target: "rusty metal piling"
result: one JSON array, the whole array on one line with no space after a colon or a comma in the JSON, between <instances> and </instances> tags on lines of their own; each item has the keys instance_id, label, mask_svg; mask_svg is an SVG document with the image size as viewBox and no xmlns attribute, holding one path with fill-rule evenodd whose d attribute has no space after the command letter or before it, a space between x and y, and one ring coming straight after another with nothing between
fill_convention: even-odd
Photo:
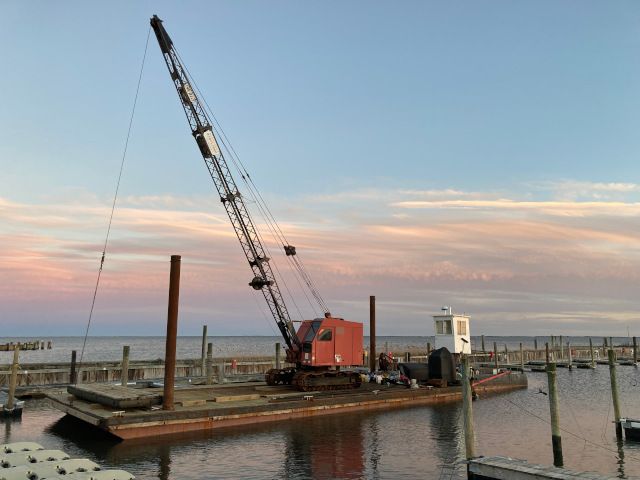
<instances>
[{"instance_id":1,"label":"rusty metal piling","mask_svg":"<svg viewBox=\"0 0 640 480\"><path fill-rule=\"evenodd\" d=\"M375 300L375 296L370 296L370 300L369 304L370 308L370 355L369 359L370 363L370 369L372 372L376 371L376 363L377 359L376 352L376 319Z\"/></svg>"},{"instance_id":2,"label":"rusty metal piling","mask_svg":"<svg viewBox=\"0 0 640 480\"><path fill-rule=\"evenodd\" d=\"M176 357L177 328L178 318L179 294L181 256L172 254L171 259L170 278L168 308L167 323L165 358L165 365L163 407L164 410L174 410L174 389L175 379Z\"/></svg>"}]
</instances>

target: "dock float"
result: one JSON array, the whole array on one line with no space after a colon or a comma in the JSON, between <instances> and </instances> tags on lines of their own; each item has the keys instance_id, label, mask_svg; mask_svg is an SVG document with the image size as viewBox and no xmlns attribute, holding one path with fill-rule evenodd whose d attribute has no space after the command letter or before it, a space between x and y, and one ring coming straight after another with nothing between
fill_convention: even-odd
<instances>
[{"instance_id":1,"label":"dock float","mask_svg":"<svg viewBox=\"0 0 640 480\"><path fill-rule=\"evenodd\" d=\"M70 388L67 392L52 392L47 395L54 407L89 424L108 432L123 440L206 430L330 414L418 406L450 401L460 401L462 395L460 386L441 388L422 387L417 389L399 385L381 385L374 383L365 383L360 388L351 390L316 392L300 392L289 386L268 386L263 382L184 387L175 389L173 410L163 410L161 404L162 389L114 385L87 385ZM487 394L526 388L527 383L526 375L512 372L504 372L477 380L474 387L481 399Z\"/></svg>"},{"instance_id":2,"label":"dock float","mask_svg":"<svg viewBox=\"0 0 640 480\"><path fill-rule=\"evenodd\" d=\"M96 463L87 459L73 459L62 450L48 450L39 444L32 442L13 442L15 443L0 444L0 480L61 480L68 477L77 480L134 480L135 476L123 470L104 470Z\"/></svg>"},{"instance_id":3,"label":"dock float","mask_svg":"<svg viewBox=\"0 0 640 480\"><path fill-rule=\"evenodd\" d=\"M468 465L470 474L469 478L475 480L542 480L546 479L563 480L613 480L619 478L616 476L604 476L591 472L576 472L561 468L530 464L523 460L514 459L506 457L495 456L493 457L482 457L469 460ZM630 480L637 479L637 477L624 477Z\"/></svg>"}]
</instances>

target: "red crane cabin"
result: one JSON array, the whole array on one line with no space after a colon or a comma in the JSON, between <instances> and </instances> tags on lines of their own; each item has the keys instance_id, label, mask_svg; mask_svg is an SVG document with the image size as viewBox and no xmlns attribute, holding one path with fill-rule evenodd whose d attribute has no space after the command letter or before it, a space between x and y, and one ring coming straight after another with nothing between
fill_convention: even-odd
<instances>
[{"instance_id":1,"label":"red crane cabin","mask_svg":"<svg viewBox=\"0 0 640 480\"><path fill-rule=\"evenodd\" d=\"M327 317L303 321L297 333L298 338L302 344L302 351L300 357L301 365L307 367L335 367L361 365L363 360L363 324L346 320L339 318Z\"/></svg>"}]
</instances>

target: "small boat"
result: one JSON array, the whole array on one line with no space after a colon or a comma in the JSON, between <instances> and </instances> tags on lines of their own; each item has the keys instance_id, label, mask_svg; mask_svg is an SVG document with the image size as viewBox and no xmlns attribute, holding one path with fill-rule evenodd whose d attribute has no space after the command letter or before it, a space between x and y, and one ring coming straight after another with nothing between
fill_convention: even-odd
<instances>
[{"instance_id":1,"label":"small boat","mask_svg":"<svg viewBox=\"0 0 640 480\"><path fill-rule=\"evenodd\" d=\"M620 422L624 430L626 439L631 440L640 441L640 420L633 419L621 418Z\"/></svg>"}]
</instances>

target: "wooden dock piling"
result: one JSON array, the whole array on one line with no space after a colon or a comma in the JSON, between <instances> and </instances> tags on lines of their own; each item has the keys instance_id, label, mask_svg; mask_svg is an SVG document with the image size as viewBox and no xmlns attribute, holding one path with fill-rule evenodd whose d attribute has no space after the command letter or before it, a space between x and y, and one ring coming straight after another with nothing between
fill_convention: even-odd
<instances>
[{"instance_id":1,"label":"wooden dock piling","mask_svg":"<svg viewBox=\"0 0 640 480\"><path fill-rule=\"evenodd\" d=\"M12 367L9 387L7 404L5 408L10 411L13 410L15 403L15 394L17 382L17 377L19 365L19 345L15 345L14 351Z\"/></svg>"},{"instance_id":2,"label":"wooden dock piling","mask_svg":"<svg viewBox=\"0 0 640 480\"><path fill-rule=\"evenodd\" d=\"M225 363L223 359L222 358L220 362L218 365L218 383L221 384L225 382Z\"/></svg>"},{"instance_id":3,"label":"wooden dock piling","mask_svg":"<svg viewBox=\"0 0 640 480\"><path fill-rule=\"evenodd\" d=\"M620 411L617 383L616 367L615 363L616 361L614 348L610 348L608 351L608 356L610 376L611 389L613 405L614 409L614 414L616 429L616 435L618 439L622 439L622 426L620 420L621 416Z\"/></svg>"},{"instance_id":4,"label":"wooden dock piling","mask_svg":"<svg viewBox=\"0 0 640 480\"><path fill-rule=\"evenodd\" d=\"M557 376L556 368L556 364L550 361L549 346L547 342L546 347L546 366L548 382L550 412L552 435L552 445L554 462L554 466L559 467L563 467L563 457L559 413L559 406L556 376Z\"/></svg>"},{"instance_id":5,"label":"wooden dock piling","mask_svg":"<svg viewBox=\"0 0 640 480\"><path fill-rule=\"evenodd\" d=\"M570 342L567 342L567 348L568 364L568 368L571 370L573 367L573 360L572 355L571 346Z\"/></svg>"},{"instance_id":6,"label":"wooden dock piling","mask_svg":"<svg viewBox=\"0 0 640 480\"><path fill-rule=\"evenodd\" d=\"M76 350L72 350L71 359L70 371L69 382L74 385L77 383L76 361L77 354Z\"/></svg>"},{"instance_id":7,"label":"wooden dock piling","mask_svg":"<svg viewBox=\"0 0 640 480\"><path fill-rule=\"evenodd\" d=\"M637 366L638 362L637 340L637 338L635 335L633 338L633 361L636 366Z\"/></svg>"},{"instance_id":8,"label":"wooden dock piling","mask_svg":"<svg viewBox=\"0 0 640 480\"><path fill-rule=\"evenodd\" d=\"M497 343L495 341L493 345L494 359L496 373L498 373L499 369L499 364L497 347Z\"/></svg>"},{"instance_id":9,"label":"wooden dock piling","mask_svg":"<svg viewBox=\"0 0 640 480\"><path fill-rule=\"evenodd\" d=\"M481 335L481 344L482 352L483 352L487 351L485 349L485 336L483 335Z\"/></svg>"},{"instance_id":10,"label":"wooden dock piling","mask_svg":"<svg viewBox=\"0 0 640 480\"><path fill-rule=\"evenodd\" d=\"M205 323L205 325L203 325L202 342L201 351L201 367L202 375L204 375L206 371L206 356L205 358L206 353L207 343L207 333L208 327Z\"/></svg>"},{"instance_id":11,"label":"wooden dock piling","mask_svg":"<svg viewBox=\"0 0 640 480\"><path fill-rule=\"evenodd\" d=\"M206 385L213 385L213 361L212 350L213 344L209 342L207 346L206 361Z\"/></svg>"},{"instance_id":12,"label":"wooden dock piling","mask_svg":"<svg viewBox=\"0 0 640 480\"><path fill-rule=\"evenodd\" d=\"M521 341L519 345L520 353L520 367L522 372L524 372L524 354L523 345Z\"/></svg>"},{"instance_id":13,"label":"wooden dock piling","mask_svg":"<svg viewBox=\"0 0 640 480\"><path fill-rule=\"evenodd\" d=\"M462 363L461 367L462 379L462 396L463 406L466 459L470 460L475 457L475 441L472 406L472 391L469 360L467 355L462 355Z\"/></svg>"},{"instance_id":14,"label":"wooden dock piling","mask_svg":"<svg viewBox=\"0 0 640 480\"><path fill-rule=\"evenodd\" d=\"M595 362L595 358L593 344L591 337L589 337L589 343L591 362L591 367L594 368L595 368L596 364Z\"/></svg>"},{"instance_id":15,"label":"wooden dock piling","mask_svg":"<svg viewBox=\"0 0 640 480\"><path fill-rule=\"evenodd\" d=\"M121 386L127 386L129 373L129 364L130 350L130 346L123 346L123 356L121 372Z\"/></svg>"}]
</instances>

